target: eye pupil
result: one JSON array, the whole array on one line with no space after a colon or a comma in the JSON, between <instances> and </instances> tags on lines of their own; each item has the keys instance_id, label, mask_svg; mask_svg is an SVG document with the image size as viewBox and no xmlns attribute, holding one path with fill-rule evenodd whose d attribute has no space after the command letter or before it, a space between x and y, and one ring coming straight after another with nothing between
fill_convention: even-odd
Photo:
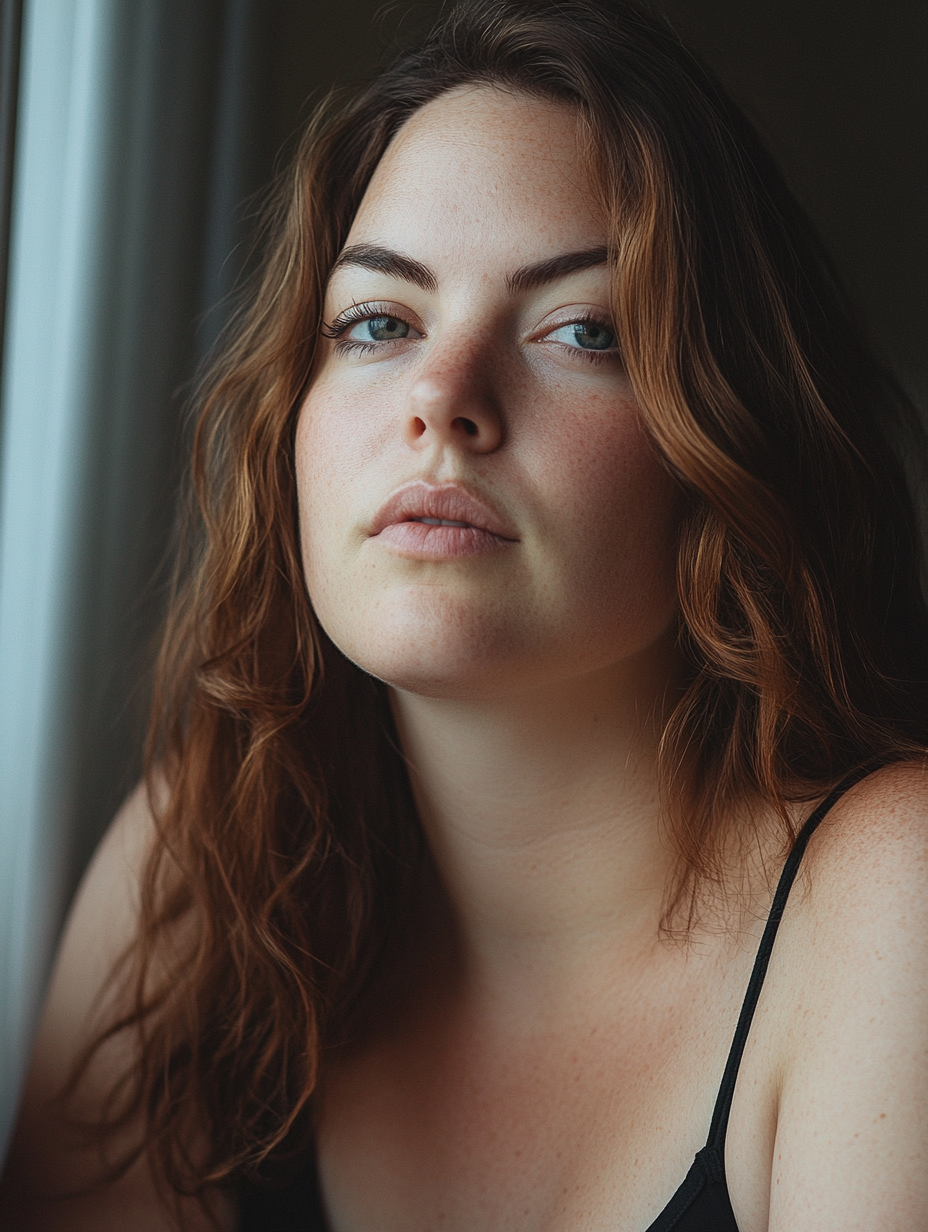
<instances>
[{"instance_id":1,"label":"eye pupil","mask_svg":"<svg viewBox=\"0 0 928 1232\"><path fill-rule=\"evenodd\" d=\"M409 328L407 323L397 318L389 316L379 316L368 319L368 331L371 339L375 341L385 341L408 336Z\"/></svg>"},{"instance_id":2,"label":"eye pupil","mask_svg":"<svg viewBox=\"0 0 928 1232\"><path fill-rule=\"evenodd\" d=\"M577 322L573 327L575 340L581 348L595 350L607 350L613 345L615 340L613 332L607 328L593 321Z\"/></svg>"}]
</instances>

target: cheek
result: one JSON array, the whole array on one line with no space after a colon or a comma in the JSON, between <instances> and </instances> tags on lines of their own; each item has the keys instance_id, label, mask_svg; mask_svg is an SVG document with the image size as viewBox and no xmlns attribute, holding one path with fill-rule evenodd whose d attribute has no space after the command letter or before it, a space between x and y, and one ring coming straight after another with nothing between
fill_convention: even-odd
<instances>
[{"instance_id":1,"label":"cheek","mask_svg":"<svg viewBox=\"0 0 928 1232\"><path fill-rule=\"evenodd\" d=\"M391 414L396 392L382 385L349 392L322 378L312 387L301 409L295 435L295 463L302 562L307 593L324 630L349 657L364 658L359 644L377 623L384 578L376 563L364 556L367 522L397 482L397 435Z\"/></svg>"},{"instance_id":2,"label":"cheek","mask_svg":"<svg viewBox=\"0 0 928 1232\"><path fill-rule=\"evenodd\" d=\"M372 415L362 399L349 397L323 382L314 387L305 400L298 419L295 443L295 464L304 560L307 569L321 569L333 549L347 547L356 529L357 518L367 490L375 488L378 470L384 466L388 445L384 418Z\"/></svg>"},{"instance_id":3,"label":"cheek","mask_svg":"<svg viewBox=\"0 0 928 1232\"><path fill-rule=\"evenodd\" d=\"M336 403L321 390L311 392L300 412L295 439L295 462L302 557L306 582L310 597L318 612L325 604L325 597L337 575L331 563L351 525L347 506L347 494L356 489L361 464L356 442L353 447L349 436L337 430L339 415Z\"/></svg>"},{"instance_id":4,"label":"cheek","mask_svg":"<svg viewBox=\"0 0 928 1232\"><path fill-rule=\"evenodd\" d=\"M641 423L637 407L629 399L593 401L538 438L537 473L547 475L546 494L552 520L546 530L556 541L569 540L571 548L563 554L572 575L570 582L610 610L653 612L672 612L676 601L676 546L682 503L678 488L663 467Z\"/></svg>"}]
</instances>

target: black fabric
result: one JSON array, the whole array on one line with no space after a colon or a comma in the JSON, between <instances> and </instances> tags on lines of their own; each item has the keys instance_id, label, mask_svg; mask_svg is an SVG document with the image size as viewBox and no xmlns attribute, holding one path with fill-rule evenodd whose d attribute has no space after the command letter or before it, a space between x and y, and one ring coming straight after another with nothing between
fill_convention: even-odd
<instances>
[{"instance_id":1,"label":"black fabric","mask_svg":"<svg viewBox=\"0 0 928 1232\"><path fill-rule=\"evenodd\" d=\"M690 1170L670 1201L649 1227L646 1232L739 1232L727 1189L724 1159L725 1139L738 1070L786 902L807 845L815 829L838 799L867 773L859 770L847 778L816 808L803 827L785 863L757 953L715 1105L706 1146L696 1156ZM288 1188L274 1191L254 1186L243 1186L240 1232L329 1232L318 1177L315 1157Z\"/></svg>"},{"instance_id":2,"label":"black fabric","mask_svg":"<svg viewBox=\"0 0 928 1232\"><path fill-rule=\"evenodd\" d=\"M276 1190L247 1186L243 1188L239 1232L329 1232L318 1182L315 1160L304 1170L288 1188Z\"/></svg>"}]
</instances>

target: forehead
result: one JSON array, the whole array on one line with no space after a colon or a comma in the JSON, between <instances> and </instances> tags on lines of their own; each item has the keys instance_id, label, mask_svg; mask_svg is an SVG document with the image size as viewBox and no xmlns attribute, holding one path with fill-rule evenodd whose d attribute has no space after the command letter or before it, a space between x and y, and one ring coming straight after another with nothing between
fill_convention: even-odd
<instances>
[{"instance_id":1,"label":"forehead","mask_svg":"<svg viewBox=\"0 0 928 1232\"><path fill-rule=\"evenodd\" d=\"M406 250L465 245L489 254L496 248L507 262L545 258L552 249L576 249L603 242L606 226L598 208L589 166L582 149L577 113L571 106L479 84L450 91L416 112L401 129L379 163L351 229L348 243L373 240Z\"/></svg>"}]
</instances>

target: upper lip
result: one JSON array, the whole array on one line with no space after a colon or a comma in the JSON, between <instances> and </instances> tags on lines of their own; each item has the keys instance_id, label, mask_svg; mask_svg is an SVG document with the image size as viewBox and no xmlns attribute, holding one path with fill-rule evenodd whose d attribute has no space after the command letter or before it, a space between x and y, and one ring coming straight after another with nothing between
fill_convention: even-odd
<instances>
[{"instance_id":1,"label":"upper lip","mask_svg":"<svg viewBox=\"0 0 928 1232\"><path fill-rule=\"evenodd\" d=\"M504 538L513 540L517 537L493 506L458 484L431 485L423 481L413 481L394 492L384 503L375 515L369 532L371 536L377 535L389 525L424 518L461 522Z\"/></svg>"}]
</instances>

